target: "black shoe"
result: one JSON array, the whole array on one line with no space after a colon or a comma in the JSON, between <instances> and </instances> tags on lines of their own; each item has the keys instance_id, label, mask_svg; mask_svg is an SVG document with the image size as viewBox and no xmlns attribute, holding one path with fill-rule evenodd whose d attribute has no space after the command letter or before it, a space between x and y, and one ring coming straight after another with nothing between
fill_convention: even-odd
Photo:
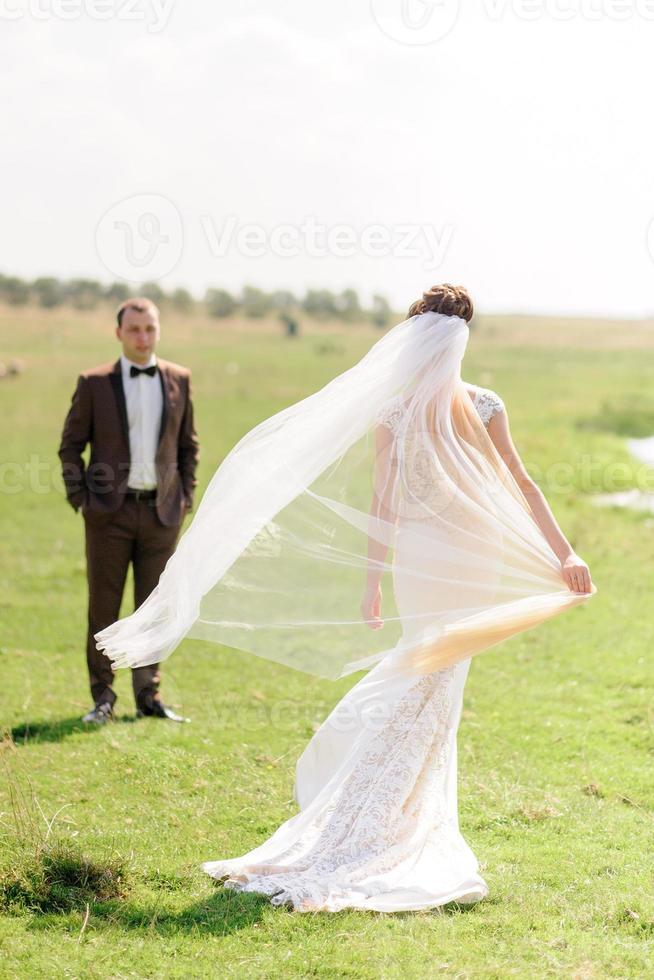
<instances>
[{"instance_id":1,"label":"black shoe","mask_svg":"<svg viewBox=\"0 0 654 980\"><path fill-rule=\"evenodd\" d=\"M109 702L104 702L94 705L96 706L81 719L85 723L100 725L104 724L113 717L112 706Z\"/></svg>"},{"instance_id":2,"label":"black shoe","mask_svg":"<svg viewBox=\"0 0 654 980\"><path fill-rule=\"evenodd\" d=\"M150 717L166 718L172 721L180 723L190 722L190 719L181 716L177 714L158 700L154 700L150 706L136 709L137 718Z\"/></svg>"}]
</instances>

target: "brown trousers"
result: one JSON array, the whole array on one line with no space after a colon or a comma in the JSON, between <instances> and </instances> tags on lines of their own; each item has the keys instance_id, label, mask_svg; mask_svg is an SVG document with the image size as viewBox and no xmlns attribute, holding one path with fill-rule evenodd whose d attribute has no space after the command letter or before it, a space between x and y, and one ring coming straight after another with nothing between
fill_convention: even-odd
<instances>
[{"instance_id":1,"label":"brown trousers","mask_svg":"<svg viewBox=\"0 0 654 980\"><path fill-rule=\"evenodd\" d=\"M85 518L86 559L89 598L88 611L87 661L92 696L95 703L108 702L113 705L116 700L113 684L114 673L109 658L96 648L94 634L118 620L129 564L133 566L135 608L140 606L155 587L164 568L175 547L181 525L170 527L163 526L156 513L154 500L127 498L107 523L97 524ZM137 708L147 708L157 699L160 680L158 664L132 669L132 685Z\"/></svg>"}]
</instances>

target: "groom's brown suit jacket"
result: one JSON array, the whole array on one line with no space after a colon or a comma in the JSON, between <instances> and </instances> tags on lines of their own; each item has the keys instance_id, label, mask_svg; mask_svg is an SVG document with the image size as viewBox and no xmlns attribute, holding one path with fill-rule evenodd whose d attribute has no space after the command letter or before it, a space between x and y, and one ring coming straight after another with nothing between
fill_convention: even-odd
<instances>
[{"instance_id":1,"label":"groom's brown suit jacket","mask_svg":"<svg viewBox=\"0 0 654 980\"><path fill-rule=\"evenodd\" d=\"M76 511L81 507L84 517L93 523L103 523L122 505L126 489L130 465L130 455L127 410L122 380L121 363L120 359L81 373L64 426L59 452L68 500ZM158 371L155 380L162 385L163 405L155 462L157 477L156 511L163 525L172 526L181 524L186 510L192 507L200 445L194 427L191 393L190 371L182 366L157 358ZM91 452L88 467L81 454L90 442Z\"/></svg>"}]
</instances>

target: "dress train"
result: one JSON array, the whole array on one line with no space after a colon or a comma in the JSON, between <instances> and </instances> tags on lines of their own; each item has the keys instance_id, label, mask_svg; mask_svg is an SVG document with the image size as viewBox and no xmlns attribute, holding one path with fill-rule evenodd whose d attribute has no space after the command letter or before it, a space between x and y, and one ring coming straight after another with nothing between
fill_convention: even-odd
<instances>
[{"instance_id":1,"label":"dress train","mask_svg":"<svg viewBox=\"0 0 654 980\"><path fill-rule=\"evenodd\" d=\"M481 900L489 891L478 871L478 862L459 831L457 808L457 732L462 706L463 691L470 663L470 658L417 679L379 677L383 664L372 669L339 702L314 735L297 761L294 794L301 811L282 824L266 842L241 857L205 863L202 868L229 888L266 894L274 905L290 904L296 911L334 911L351 908L390 912L431 908L455 900L464 904Z\"/></svg>"}]
</instances>

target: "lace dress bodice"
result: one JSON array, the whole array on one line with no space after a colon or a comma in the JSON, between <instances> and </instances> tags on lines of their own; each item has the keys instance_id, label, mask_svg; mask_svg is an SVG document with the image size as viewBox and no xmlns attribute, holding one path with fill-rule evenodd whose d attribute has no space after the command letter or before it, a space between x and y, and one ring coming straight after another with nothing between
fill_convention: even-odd
<instances>
[{"instance_id":1,"label":"lace dress bodice","mask_svg":"<svg viewBox=\"0 0 654 980\"><path fill-rule=\"evenodd\" d=\"M495 414L504 410L505 406L500 396L493 390L477 386L474 395L473 404L486 428ZM378 423L387 426L391 431L395 432L403 415L404 410L401 399L399 396L384 407L378 418Z\"/></svg>"},{"instance_id":2,"label":"lace dress bodice","mask_svg":"<svg viewBox=\"0 0 654 980\"><path fill-rule=\"evenodd\" d=\"M473 526L475 519L474 508L468 500L458 492L457 484L445 471L436 453L421 444L412 430L405 433L402 477L398 485L398 494L394 504L401 523L412 522L433 525L443 534L447 533L447 524L450 523L450 533L456 533L456 527ZM504 409L504 403L498 394L490 389L476 387L472 403L486 428L494 416ZM400 395L388 402L378 416L378 423L387 426L395 436L400 430L406 407ZM397 466L398 462L395 456L392 466Z\"/></svg>"}]
</instances>

